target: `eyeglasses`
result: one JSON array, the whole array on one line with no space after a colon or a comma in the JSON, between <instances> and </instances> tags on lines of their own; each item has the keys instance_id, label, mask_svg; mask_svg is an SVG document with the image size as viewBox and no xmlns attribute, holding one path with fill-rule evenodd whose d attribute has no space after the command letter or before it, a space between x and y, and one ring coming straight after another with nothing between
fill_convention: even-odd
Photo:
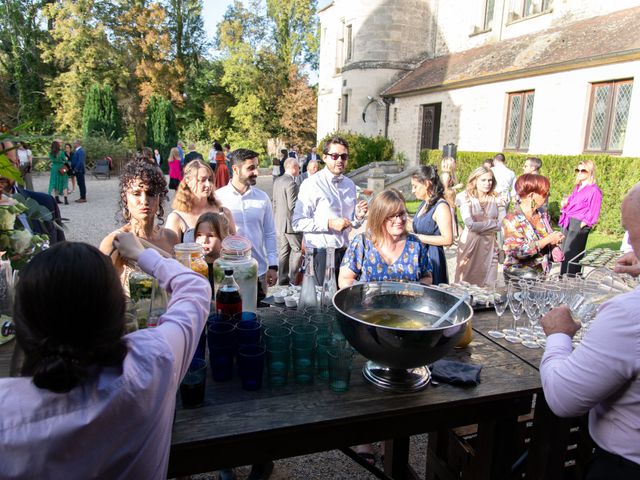
<instances>
[{"instance_id":1,"label":"eyeglasses","mask_svg":"<svg viewBox=\"0 0 640 480\"><path fill-rule=\"evenodd\" d=\"M347 161L349 157L349 154L347 153L337 154L339 153L331 153L326 155L333 159L331 160L337 161L339 158L344 161Z\"/></svg>"},{"instance_id":2,"label":"eyeglasses","mask_svg":"<svg viewBox=\"0 0 640 480\"><path fill-rule=\"evenodd\" d=\"M575 171L575 173L588 173L590 172L586 169L582 169L576 168Z\"/></svg>"},{"instance_id":3,"label":"eyeglasses","mask_svg":"<svg viewBox=\"0 0 640 480\"><path fill-rule=\"evenodd\" d=\"M406 210L405 212L401 212L390 216L386 218L387 223L388 222L392 222L396 220L400 220L403 221L407 220L408 216Z\"/></svg>"}]
</instances>

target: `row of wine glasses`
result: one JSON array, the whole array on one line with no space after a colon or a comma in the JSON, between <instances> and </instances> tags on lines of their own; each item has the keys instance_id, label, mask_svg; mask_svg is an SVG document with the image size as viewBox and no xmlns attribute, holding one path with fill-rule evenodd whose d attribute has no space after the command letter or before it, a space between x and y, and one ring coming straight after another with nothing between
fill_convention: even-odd
<instances>
[{"instance_id":1,"label":"row of wine glasses","mask_svg":"<svg viewBox=\"0 0 640 480\"><path fill-rule=\"evenodd\" d=\"M582 324L581 335L587 330L590 322L595 318L599 305L617 292L613 292L609 286L579 277L571 277L565 276L541 280L511 279L506 286L502 285L498 286L494 289L494 305L497 317L496 327L487 333L494 338L503 338L510 343L521 343L525 347L534 349L546 346L546 337L542 328L539 324L542 317L553 308L562 304L568 305L574 318ZM500 329L500 321L508 306L512 315L512 324L509 328ZM528 322L528 326L519 325L524 314ZM581 338L579 334L575 339L574 346L578 344Z\"/></svg>"}]
</instances>

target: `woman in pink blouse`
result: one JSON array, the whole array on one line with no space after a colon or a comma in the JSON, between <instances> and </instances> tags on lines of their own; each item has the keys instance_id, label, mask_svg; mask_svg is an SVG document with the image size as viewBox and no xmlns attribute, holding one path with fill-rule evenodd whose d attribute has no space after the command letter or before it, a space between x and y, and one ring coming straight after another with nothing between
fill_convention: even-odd
<instances>
[{"instance_id":1,"label":"woman in pink blouse","mask_svg":"<svg viewBox=\"0 0 640 480\"><path fill-rule=\"evenodd\" d=\"M588 236L599 217L602 200L602 193L596 183L595 164L588 160L580 163L575 170L576 174L575 186L570 196L562 201L559 223L566 238L563 244L564 260L561 267L561 274L567 273L572 274L580 272L580 266L573 265L569 266L568 262L585 250Z\"/></svg>"}]
</instances>

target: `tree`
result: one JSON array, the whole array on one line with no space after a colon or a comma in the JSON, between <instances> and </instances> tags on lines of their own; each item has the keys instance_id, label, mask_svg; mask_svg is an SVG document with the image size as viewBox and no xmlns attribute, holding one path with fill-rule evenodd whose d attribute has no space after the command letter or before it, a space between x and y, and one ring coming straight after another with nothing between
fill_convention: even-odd
<instances>
[{"instance_id":1,"label":"tree","mask_svg":"<svg viewBox=\"0 0 640 480\"><path fill-rule=\"evenodd\" d=\"M161 153L164 158L168 158L169 151L172 147L176 146L178 138L173 107L169 100L157 95L153 95L150 100L147 109L147 145L153 148L157 148Z\"/></svg>"},{"instance_id":2,"label":"tree","mask_svg":"<svg viewBox=\"0 0 640 480\"><path fill-rule=\"evenodd\" d=\"M94 83L113 86L118 92L127 76L120 58L110 42L106 26L101 16L103 5L100 0L61 0L44 7L44 13L51 23L52 28L49 32L51 40L41 44L42 56L55 72L48 79L45 89L45 94L50 101L54 112L54 124L57 130L74 134L81 132L82 114L86 93Z\"/></svg>"},{"instance_id":3,"label":"tree","mask_svg":"<svg viewBox=\"0 0 640 480\"><path fill-rule=\"evenodd\" d=\"M289 72L288 85L281 96L277 106L277 110L280 120L280 124L284 132L284 137L293 144L311 145L315 144L317 109L317 95L314 89L309 86L307 77L299 75L297 66L292 65Z\"/></svg>"},{"instance_id":4,"label":"tree","mask_svg":"<svg viewBox=\"0 0 640 480\"><path fill-rule=\"evenodd\" d=\"M27 124L27 130L40 131L48 129L47 119L50 111L50 107L44 94L44 76L47 72L47 68L42 61L38 45L47 35L40 27L39 18L39 8L42 1L30 0L3 0L0 10L0 75L2 79L0 90L0 109L4 122L11 124Z\"/></svg>"},{"instance_id":5,"label":"tree","mask_svg":"<svg viewBox=\"0 0 640 480\"><path fill-rule=\"evenodd\" d=\"M112 89L106 84L103 88L98 84L93 84L86 97L83 112L83 132L84 136L102 135L108 138L116 139L121 135L120 126L120 120L116 100Z\"/></svg>"}]
</instances>

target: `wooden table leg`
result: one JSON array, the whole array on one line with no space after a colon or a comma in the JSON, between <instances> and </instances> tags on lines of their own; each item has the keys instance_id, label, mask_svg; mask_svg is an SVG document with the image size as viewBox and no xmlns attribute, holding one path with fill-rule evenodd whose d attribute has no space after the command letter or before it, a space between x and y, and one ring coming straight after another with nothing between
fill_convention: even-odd
<instances>
[{"instance_id":1,"label":"wooden table leg","mask_svg":"<svg viewBox=\"0 0 640 480\"><path fill-rule=\"evenodd\" d=\"M563 419L558 417L550 410L543 394L538 394L536 401L532 435L527 462L527 478L551 480L562 479L564 475L564 464L569 436L570 419Z\"/></svg>"},{"instance_id":2,"label":"wooden table leg","mask_svg":"<svg viewBox=\"0 0 640 480\"><path fill-rule=\"evenodd\" d=\"M385 453L384 472L395 480L417 480L418 476L414 470L409 464L410 437L388 440L385 443Z\"/></svg>"}]
</instances>

